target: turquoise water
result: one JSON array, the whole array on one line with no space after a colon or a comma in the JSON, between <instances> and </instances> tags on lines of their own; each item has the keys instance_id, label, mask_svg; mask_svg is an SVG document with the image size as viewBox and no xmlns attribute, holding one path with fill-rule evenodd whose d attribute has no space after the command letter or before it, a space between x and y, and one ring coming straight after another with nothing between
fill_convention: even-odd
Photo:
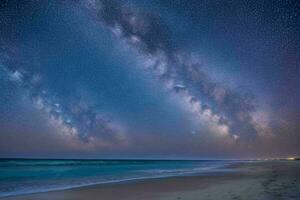
<instances>
[{"instance_id":1,"label":"turquoise water","mask_svg":"<svg viewBox=\"0 0 300 200\"><path fill-rule=\"evenodd\" d=\"M230 163L229 161L173 161L151 160L44 160L10 159L0 159L0 197L7 196L57 190L58 190L102 183L109 183L142 179L175 176L198 174L212 172L219 172L223 166Z\"/></svg>"}]
</instances>

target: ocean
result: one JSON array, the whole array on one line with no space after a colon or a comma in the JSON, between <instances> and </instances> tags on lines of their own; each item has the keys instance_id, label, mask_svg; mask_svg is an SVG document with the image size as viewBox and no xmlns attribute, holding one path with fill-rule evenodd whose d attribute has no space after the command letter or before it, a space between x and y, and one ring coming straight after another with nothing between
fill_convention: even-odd
<instances>
[{"instance_id":1,"label":"ocean","mask_svg":"<svg viewBox=\"0 0 300 200\"><path fill-rule=\"evenodd\" d=\"M236 161L204 160L195 161L165 160L74 160L20 159L0 159L0 197L50 191L66 189L96 184L113 183L143 179L177 176L201 174L209 173L224 172L224 166Z\"/></svg>"}]
</instances>

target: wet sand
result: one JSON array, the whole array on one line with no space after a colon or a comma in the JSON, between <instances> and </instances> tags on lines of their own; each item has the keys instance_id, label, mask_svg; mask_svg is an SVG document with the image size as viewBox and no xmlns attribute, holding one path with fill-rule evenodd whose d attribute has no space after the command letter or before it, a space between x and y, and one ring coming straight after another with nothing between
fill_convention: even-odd
<instances>
[{"instance_id":1,"label":"wet sand","mask_svg":"<svg viewBox=\"0 0 300 200\"><path fill-rule=\"evenodd\" d=\"M90 200L143 200L230 200L279 200L283 199L300 200L300 161L273 161L271 162L257 162L237 164L231 166L232 171L224 173L212 173L196 176L165 178L146 180L131 182L126 182L115 184L97 185L65 190L10 197L0 199L13 200Z\"/></svg>"}]
</instances>

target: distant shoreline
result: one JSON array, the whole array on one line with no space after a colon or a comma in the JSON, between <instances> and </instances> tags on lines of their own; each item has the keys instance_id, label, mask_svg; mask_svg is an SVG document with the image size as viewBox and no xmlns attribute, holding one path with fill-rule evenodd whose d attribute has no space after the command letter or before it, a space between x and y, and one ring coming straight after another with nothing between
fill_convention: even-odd
<instances>
[{"instance_id":1,"label":"distant shoreline","mask_svg":"<svg viewBox=\"0 0 300 200\"><path fill-rule=\"evenodd\" d=\"M77 161L98 161L102 160L113 161L279 161L279 160L283 161L296 160L300 160L300 157L296 157L278 158L267 158L247 159L233 159L235 158L229 159L158 159L160 158L155 159L135 158L39 158L13 157L0 157L0 161L7 160L58 160L65 161L63 160L70 161L70 160Z\"/></svg>"},{"instance_id":2,"label":"distant shoreline","mask_svg":"<svg viewBox=\"0 0 300 200\"><path fill-rule=\"evenodd\" d=\"M100 160L109 161L257 161L259 160L253 159L153 159L127 158L101 158L97 159L91 158L0 158L0 161L7 160L49 160L74 161L102 161Z\"/></svg>"}]
</instances>

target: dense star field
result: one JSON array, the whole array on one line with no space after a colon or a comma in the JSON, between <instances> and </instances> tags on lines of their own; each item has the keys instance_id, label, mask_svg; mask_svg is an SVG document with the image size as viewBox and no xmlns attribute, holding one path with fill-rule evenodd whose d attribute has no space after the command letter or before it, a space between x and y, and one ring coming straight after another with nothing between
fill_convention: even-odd
<instances>
[{"instance_id":1,"label":"dense star field","mask_svg":"<svg viewBox=\"0 0 300 200\"><path fill-rule=\"evenodd\" d=\"M0 2L0 157L7 157L104 158L109 157L142 158L239 158L295 156L300 154L300 113L300 3L296 0L268 0L264 1L244 0L240 1L206 0L155 0L151 1L129 0L82 0L47 1L31 0L27 1L5 0Z\"/></svg>"}]
</instances>

